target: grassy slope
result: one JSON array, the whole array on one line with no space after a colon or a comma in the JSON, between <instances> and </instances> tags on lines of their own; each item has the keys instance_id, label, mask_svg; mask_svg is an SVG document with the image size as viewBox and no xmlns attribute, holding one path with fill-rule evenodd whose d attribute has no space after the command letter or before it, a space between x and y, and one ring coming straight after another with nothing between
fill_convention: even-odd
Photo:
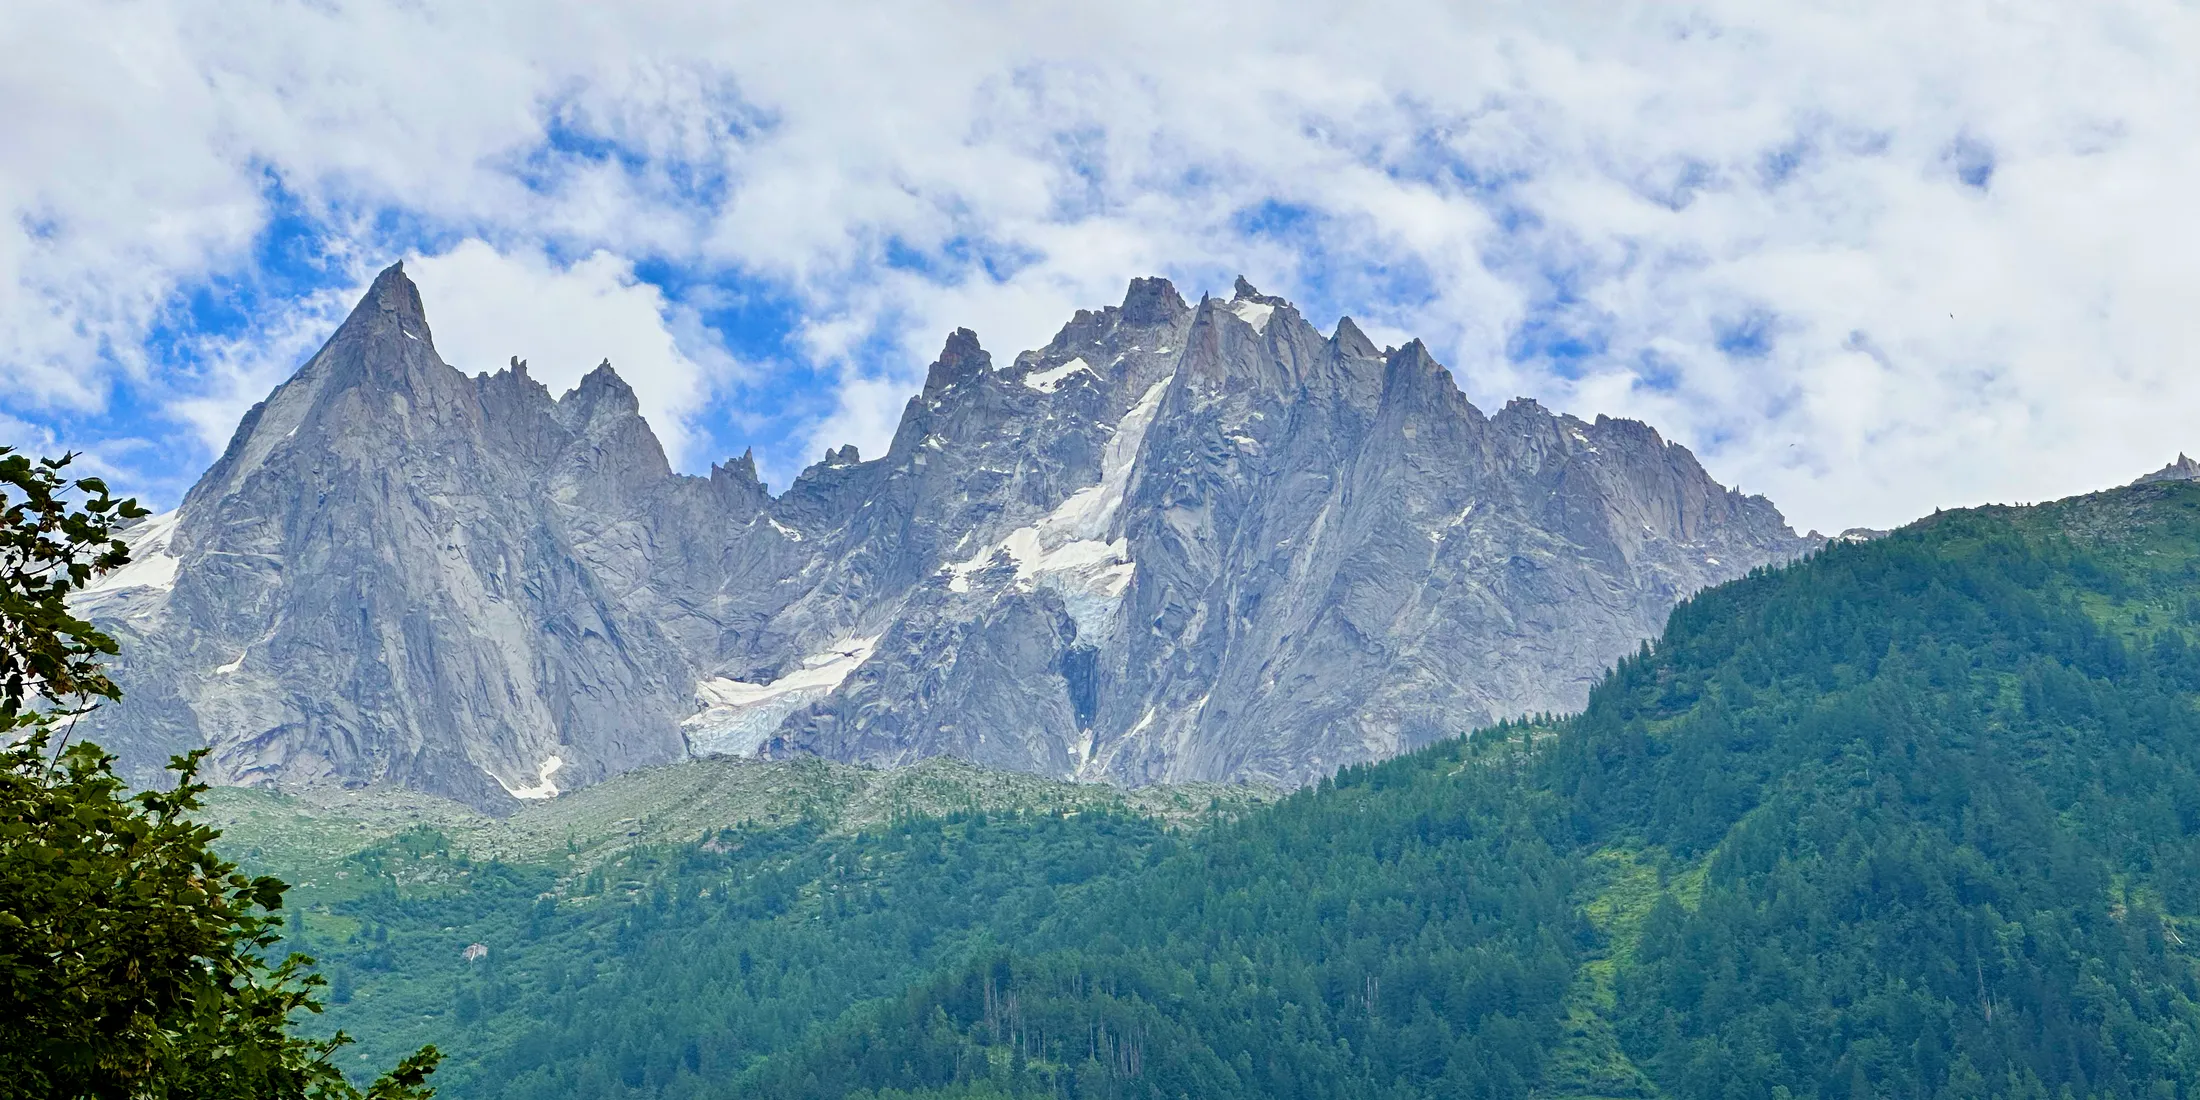
<instances>
[{"instance_id":1,"label":"grassy slope","mask_svg":"<svg viewBox=\"0 0 2200 1100\"><path fill-rule=\"evenodd\" d=\"M390 787L285 792L225 787L209 792L201 819L223 831L222 849L233 857L307 887L330 886L351 855L423 826L443 834L451 848L472 858L582 870L634 846L688 843L724 826L823 822L828 832L845 834L907 818L975 812L1114 812L1196 827L1215 813L1235 814L1273 800L1278 793L1265 787L1203 784L1125 789L988 770L941 757L908 768L883 770L816 760L766 761L716 758L630 772L498 819L431 795Z\"/></svg>"}]
</instances>

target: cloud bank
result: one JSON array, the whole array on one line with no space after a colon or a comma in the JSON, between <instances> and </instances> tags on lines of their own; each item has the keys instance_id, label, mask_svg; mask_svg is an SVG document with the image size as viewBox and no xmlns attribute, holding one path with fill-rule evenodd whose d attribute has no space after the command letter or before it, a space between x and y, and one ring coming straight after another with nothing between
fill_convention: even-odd
<instances>
[{"instance_id":1,"label":"cloud bank","mask_svg":"<svg viewBox=\"0 0 2200 1100\"><path fill-rule=\"evenodd\" d=\"M1042 341L1074 308L1116 301L1128 277L1163 272L1194 294L1241 272L1322 318L1349 312L1381 340L1423 336L1485 408L1522 393L1574 412L1639 416L1695 449L1721 479L1770 494L1801 526L1890 525L1943 505L2046 498L2128 479L2200 444L2200 315L2183 301L2200 282L2200 133L2187 116L2200 95L2200 9L2173 3L1518 5L982 5L407 4L29 0L0 9L0 99L34 106L0 119L0 390L11 416L173 496L159 472L201 466L241 409L299 362L375 266L411 255L447 359L479 370L521 353L547 380L613 358L686 468L754 443L780 481L838 441L875 452L946 330L970 325L999 356Z\"/></svg>"}]
</instances>

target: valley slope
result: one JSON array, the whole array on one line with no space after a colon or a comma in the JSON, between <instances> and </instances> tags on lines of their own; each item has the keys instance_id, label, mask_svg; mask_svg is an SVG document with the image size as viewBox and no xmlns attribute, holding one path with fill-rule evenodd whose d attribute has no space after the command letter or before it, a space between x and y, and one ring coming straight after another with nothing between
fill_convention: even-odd
<instances>
[{"instance_id":1,"label":"valley slope","mask_svg":"<svg viewBox=\"0 0 2200 1100\"><path fill-rule=\"evenodd\" d=\"M362 856L352 893L305 905L303 940L341 974L348 1002L331 1013L380 1051L431 1038L453 1051L447 1096L910 1098L2187 1096L2200 1082L2200 483L2165 480L2042 506L1944 512L1873 542L1836 544L1800 563L1711 589L1681 604L1656 643L1619 662L1573 719L1497 727L1341 775L1196 833L1166 832L1118 815L960 814L826 836L815 828L725 827L704 843L637 854L582 876L527 864L453 864L430 833Z\"/></svg>"}]
</instances>

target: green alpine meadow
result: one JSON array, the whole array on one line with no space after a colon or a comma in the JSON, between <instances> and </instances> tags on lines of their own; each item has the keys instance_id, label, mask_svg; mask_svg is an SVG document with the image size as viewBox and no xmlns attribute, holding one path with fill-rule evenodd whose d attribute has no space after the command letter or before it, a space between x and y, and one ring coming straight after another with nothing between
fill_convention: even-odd
<instances>
[{"instance_id":1,"label":"green alpine meadow","mask_svg":"<svg viewBox=\"0 0 2200 1100\"><path fill-rule=\"evenodd\" d=\"M1704 591L1678 606L1661 636L1606 674L1579 715L1500 723L1273 798L1221 788L1131 802L1103 787L986 781L977 769L944 768L899 793L875 793L894 774L820 764L684 765L638 776L559 826L505 822L223 791L203 813L228 827L227 852L293 876L285 943L317 958L329 1005L309 1026L356 1036L361 1065L382 1065L429 1041L445 1052L436 1094L454 1100L531 1097L978 1098L1534 1098L2191 1097L2200 1077L2200 483L2165 480L2037 506L1946 510L1873 541L1835 541L1806 559Z\"/></svg>"}]
</instances>

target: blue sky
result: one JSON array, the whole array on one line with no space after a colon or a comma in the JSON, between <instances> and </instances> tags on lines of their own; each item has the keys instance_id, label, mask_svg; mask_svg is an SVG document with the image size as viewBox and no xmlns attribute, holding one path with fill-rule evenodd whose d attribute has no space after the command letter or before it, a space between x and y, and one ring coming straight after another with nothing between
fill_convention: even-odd
<instances>
[{"instance_id":1,"label":"blue sky","mask_svg":"<svg viewBox=\"0 0 2200 1100\"><path fill-rule=\"evenodd\" d=\"M1182 5L701 5L22 1L0 14L0 99L34 106L0 118L0 442L77 450L129 490L171 505L219 450L239 414L310 355L379 266L407 258L446 360L488 370L519 354L556 387L608 356L634 384L677 465L693 472L752 447L775 484L843 441L875 454L947 330L970 326L1000 359L1044 341L1074 309L1116 302L1130 277L1164 273L1193 298L1244 274L1325 325L1348 312L1381 343L1423 337L1485 409L1522 394L1567 412L1637 416L1693 448L1719 478L1772 496L1800 527L1894 524L1944 505L2047 498L2127 480L2199 445L2199 225L2189 200L2199 176L2200 12L2180 3L1720 3L1643 6L1394 4L1191 10Z\"/></svg>"}]
</instances>

